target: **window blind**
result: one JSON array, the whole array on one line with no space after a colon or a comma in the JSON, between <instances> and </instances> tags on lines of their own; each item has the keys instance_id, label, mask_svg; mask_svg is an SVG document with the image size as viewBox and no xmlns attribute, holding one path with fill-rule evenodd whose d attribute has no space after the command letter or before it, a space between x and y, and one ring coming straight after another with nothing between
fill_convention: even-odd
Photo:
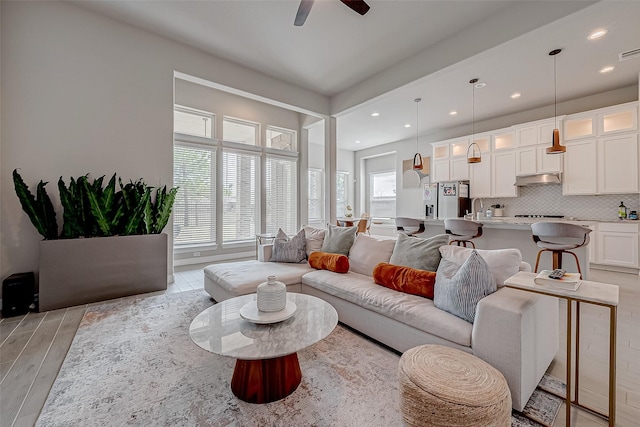
<instances>
[{"instance_id":1,"label":"window blind","mask_svg":"<svg viewBox=\"0 0 640 427\"><path fill-rule=\"evenodd\" d=\"M308 216L309 222L324 222L324 212L323 189L323 185L324 175L322 170L318 169L308 169Z\"/></svg>"},{"instance_id":2,"label":"window blind","mask_svg":"<svg viewBox=\"0 0 640 427\"><path fill-rule=\"evenodd\" d=\"M289 235L295 234L297 230L297 159L290 159L268 156L266 160L265 180L266 190L266 232L271 233L276 233L279 227Z\"/></svg>"},{"instance_id":3,"label":"window blind","mask_svg":"<svg viewBox=\"0 0 640 427\"><path fill-rule=\"evenodd\" d=\"M259 167L260 159L260 153L254 154L245 152L223 151L223 180L221 190L223 194L223 209L222 213L223 233L223 242L229 242L253 240L259 227L260 221L259 179L260 175Z\"/></svg>"},{"instance_id":4,"label":"window blind","mask_svg":"<svg viewBox=\"0 0 640 427\"><path fill-rule=\"evenodd\" d=\"M174 244L186 244L215 243L216 239L215 218L215 202L216 194L215 171L216 152L214 147L200 147L180 143L176 141L174 145L174 185L179 188L173 208L174 222Z\"/></svg>"}]
</instances>

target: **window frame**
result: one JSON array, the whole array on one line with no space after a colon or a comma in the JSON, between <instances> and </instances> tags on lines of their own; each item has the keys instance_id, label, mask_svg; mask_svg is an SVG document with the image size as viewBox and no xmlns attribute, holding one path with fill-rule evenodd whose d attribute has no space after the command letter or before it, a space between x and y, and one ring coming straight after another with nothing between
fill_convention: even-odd
<instances>
[{"instance_id":1,"label":"window frame","mask_svg":"<svg viewBox=\"0 0 640 427\"><path fill-rule=\"evenodd\" d=\"M374 215L374 210L372 207L372 202L381 201L389 201L393 200L394 204L394 210L397 211L397 188L398 190L397 181L397 172L392 169L387 169L383 170L369 172L369 196L367 202L370 214L372 218L384 220L389 220L395 217L395 212L394 213L394 216L378 216ZM395 194L393 197L387 196L374 197L374 175L380 175L384 174L394 174L396 179L395 180Z\"/></svg>"}]
</instances>

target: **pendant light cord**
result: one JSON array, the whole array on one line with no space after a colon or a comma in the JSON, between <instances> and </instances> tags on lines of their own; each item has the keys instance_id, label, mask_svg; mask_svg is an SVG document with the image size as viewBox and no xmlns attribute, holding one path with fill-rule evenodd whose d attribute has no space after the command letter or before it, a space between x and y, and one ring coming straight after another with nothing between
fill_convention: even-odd
<instances>
[{"instance_id":1,"label":"pendant light cord","mask_svg":"<svg viewBox=\"0 0 640 427\"><path fill-rule=\"evenodd\" d=\"M419 153L419 103L421 102L421 98L417 98L413 100L416 104L416 153Z\"/></svg>"}]
</instances>

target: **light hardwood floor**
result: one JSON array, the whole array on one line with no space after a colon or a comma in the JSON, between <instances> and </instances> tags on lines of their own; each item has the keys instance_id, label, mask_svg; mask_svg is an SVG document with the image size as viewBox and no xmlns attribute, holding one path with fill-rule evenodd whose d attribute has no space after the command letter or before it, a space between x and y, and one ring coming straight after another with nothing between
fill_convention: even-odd
<instances>
[{"instance_id":1,"label":"light hardwood floor","mask_svg":"<svg viewBox=\"0 0 640 427\"><path fill-rule=\"evenodd\" d=\"M84 313L86 305L42 313L30 313L24 316L0 319L0 427L19 426L33 426L55 379ZM640 276L592 270L591 280L616 284L620 286L620 304L618 312L617 410L617 426L640 426ZM581 333L581 375L580 390L581 402L606 412L607 408L608 338L608 312L603 308L584 304L582 308ZM166 292L179 292L196 289L203 289L203 271L199 269L176 272L175 281ZM571 425L582 427L607 425L604 420L580 410L574 408ZM564 343L560 342L559 352L548 371L561 380L565 377L564 364ZM565 413L562 407L554 426L565 426ZM561 305L561 324L567 309ZM163 293L159 292L130 298L142 298ZM566 336L563 330L560 335Z\"/></svg>"}]
</instances>

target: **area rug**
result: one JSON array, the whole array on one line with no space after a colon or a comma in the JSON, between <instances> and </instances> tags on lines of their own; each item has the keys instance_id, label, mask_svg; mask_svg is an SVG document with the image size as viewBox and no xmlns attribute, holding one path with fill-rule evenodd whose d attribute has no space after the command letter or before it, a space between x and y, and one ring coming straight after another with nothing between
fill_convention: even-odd
<instances>
[{"instance_id":1,"label":"area rug","mask_svg":"<svg viewBox=\"0 0 640 427\"><path fill-rule=\"evenodd\" d=\"M301 384L293 394L277 402L259 405L242 402L233 395L229 386L235 360L201 350L189 338L188 329L192 319L211 304L206 293L199 290L91 307L87 310L37 422L37 426L150 426L312 426L401 426L402 420L399 410L397 375L399 355L339 325L326 339L298 353L303 376ZM545 402L534 410L542 424L551 425L559 407L551 410ZM541 425L514 412L513 426Z\"/></svg>"}]
</instances>

